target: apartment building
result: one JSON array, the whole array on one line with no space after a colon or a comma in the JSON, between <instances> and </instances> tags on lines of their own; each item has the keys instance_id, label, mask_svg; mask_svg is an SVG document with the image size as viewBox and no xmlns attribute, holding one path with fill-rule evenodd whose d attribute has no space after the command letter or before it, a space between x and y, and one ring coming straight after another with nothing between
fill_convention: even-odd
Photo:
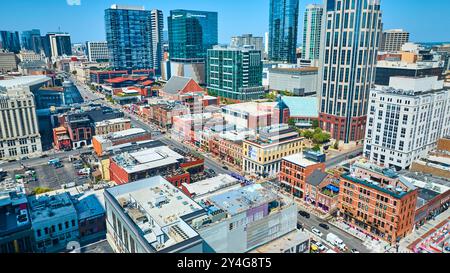
<instances>
[{"instance_id":1,"label":"apartment building","mask_svg":"<svg viewBox=\"0 0 450 273\"><path fill-rule=\"evenodd\" d=\"M389 30L383 31L381 40L380 51L395 52L400 51L401 49L404 44L409 42L410 33L402 29L391 29L393 30Z\"/></svg>"},{"instance_id":2,"label":"apartment building","mask_svg":"<svg viewBox=\"0 0 450 273\"><path fill-rule=\"evenodd\" d=\"M364 151L366 157L371 161L377 164L398 169L404 169L409 168L413 161L425 155L436 146L437 139L450 134L450 97L449 90L443 89L443 81L438 81L436 77L422 77L418 78L398 77L392 77L389 88L377 88L371 91L370 97L366 136Z\"/></svg>"}]
</instances>

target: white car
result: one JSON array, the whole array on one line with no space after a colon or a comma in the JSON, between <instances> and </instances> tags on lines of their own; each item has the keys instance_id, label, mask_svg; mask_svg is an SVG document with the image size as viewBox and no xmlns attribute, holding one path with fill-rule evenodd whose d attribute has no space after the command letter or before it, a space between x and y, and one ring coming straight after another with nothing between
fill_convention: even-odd
<instances>
[{"instance_id":1,"label":"white car","mask_svg":"<svg viewBox=\"0 0 450 273\"><path fill-rule=\"evenodd\" d=\"M328 249L326 246L319 242L315 243L315 244L319 249L321 252L327 251Z\"/></svg>"},{"instance_id":2,"label":"white car","mask_svg":"<svg viewBox=\"0 0 450 273\"><path fill-rule=\"evenodd\" d=\"M323 233L319 230L317 228L313 227L311 231L313 231L311 232L319 237L322 237L323 235Z\"/></svg>"}]
</instances>

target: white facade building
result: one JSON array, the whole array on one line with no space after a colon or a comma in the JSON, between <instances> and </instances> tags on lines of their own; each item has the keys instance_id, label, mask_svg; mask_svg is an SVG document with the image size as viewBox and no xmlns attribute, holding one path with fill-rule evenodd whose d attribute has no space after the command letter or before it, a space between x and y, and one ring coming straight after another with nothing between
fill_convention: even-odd
<instances>
[{"instance_id":1,"label":"white facade building","mask_svg":"<svg viewBox=\"0 0 450 273\"><path fill-rule=\"evenodd\" d=\"M371 91L364 152L366 157L374 163L388 167L394 167L398 169L404 169L409 167L413 161L425 155L435 146L438 139L450 134L450 99L449 90L443 89L443 81L437 81L437 77L408 78L404 77L391 77L389 88L378 87Z\"/></svg>"},{"instance_id":2,"label":"white facade building","mask_svg":"<svg viewBox=\"0 0 450 273\"><path fill-rule=\"evenodd\" d=\"M89 62L96 62L100 60L109 60L109 53L108 49L107 42L87 42L86 44L86 48Z\"/></svg>"},{"instance_id":3,"label":"white facade building","mask_svg":"<svg viewBox=\"0 0 450 273\"><path fill-rule=\"evenodd\" d=\"M40 155L42 151L41 138L39 132L34 96L30 91L30 88L26 86L12 87L8 89L0 87L0 159L19 159L23 157L30 157Z\"/></svg>"},{"instance_id":4,"label":"white facade building","mask_svg":"<svg viewBox=\"0 0 450 273\"><path fill-rule=\"evenodd\" d=\"M306 10L304 20L303 48L302 57L304 59L314 61L312 60L318 61L320 56L320 49L322 29L322 21L324 10L322 5L311 4L306 7Z\"/></svg>"}]
</instances>

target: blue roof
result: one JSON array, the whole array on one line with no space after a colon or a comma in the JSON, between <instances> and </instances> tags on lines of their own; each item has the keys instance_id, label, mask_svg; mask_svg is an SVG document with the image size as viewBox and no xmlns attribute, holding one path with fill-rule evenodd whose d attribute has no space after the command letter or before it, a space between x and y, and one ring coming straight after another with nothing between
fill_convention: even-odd
<instances>
[{"instance_id":1,"label":"blue roof","mask_svg":"<svg viewBox=\"0 0 450 273\"><path fill-rule=\"evenodd\" d=\"M318 105L317 97L298 97L284 96L283 95L282 100L288 107L290 111L290 116L295 117L311 117L316 118L319 116Z\"/></svg>"}]
</instances>

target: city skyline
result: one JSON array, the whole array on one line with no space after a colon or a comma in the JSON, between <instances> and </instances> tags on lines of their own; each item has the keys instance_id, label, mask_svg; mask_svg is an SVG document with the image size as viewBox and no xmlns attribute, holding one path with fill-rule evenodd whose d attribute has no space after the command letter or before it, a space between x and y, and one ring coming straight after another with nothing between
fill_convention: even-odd
<instances>
[{"instance_id":1,"label":"city skyline","mask_svg":"<svg viewBox=\"0 0 450 273\"><path fill-rule=\"evenodd\" d=\"M219 43L229 43L232 36L240 35L246 33L251 33L257 36L264 36L264 33L269 31L269 0L250 0L245 2L230 0L234 4L230 6L230 1L214 3L207 0L200 0L190 1L188 5L181 0L165 1L124 0L81 1L79 5L69 5L66 0L48 0L41 2L26 0L18 2L14 1L3 4L5 8L11 11L0 18L0 24L4 30L23 31L36 28L45 33L59 30L71 33L73 43L81 43L87 41L101 41L106 40L103 14L105 9L109 8L112 4L143 5L147 10L154 9L162 9L164 16L164 29L167 30L167 17L170 11L176 9L186 9L208 11L215 11L219 13ZM435 0L428 1L426 6L417 1L397 0L383 0L381 4L383 15L384 30L402 28L411 33L411 42L447 42L450 38L450 30L440 23L445 19L445 15L434 12L438 10L445 10L447 5L450 10L450 2ZM323 1L300 1L298 42L300 45L303 35L303 18L306 6L310 4L321 4ZM19 13L24 15L23 18L30 18L18 22L13 19ZM416 25L418 16L428 19ZM52 12L52 20L48 19L48 12ZM398 8L402 10L401 14L397 13ZM248 10L253 10L252 14L248 14ZM428 31L431 27L437 31ZM82 22L78 18L83 18Z\"/></svg>"}]
</instances>

